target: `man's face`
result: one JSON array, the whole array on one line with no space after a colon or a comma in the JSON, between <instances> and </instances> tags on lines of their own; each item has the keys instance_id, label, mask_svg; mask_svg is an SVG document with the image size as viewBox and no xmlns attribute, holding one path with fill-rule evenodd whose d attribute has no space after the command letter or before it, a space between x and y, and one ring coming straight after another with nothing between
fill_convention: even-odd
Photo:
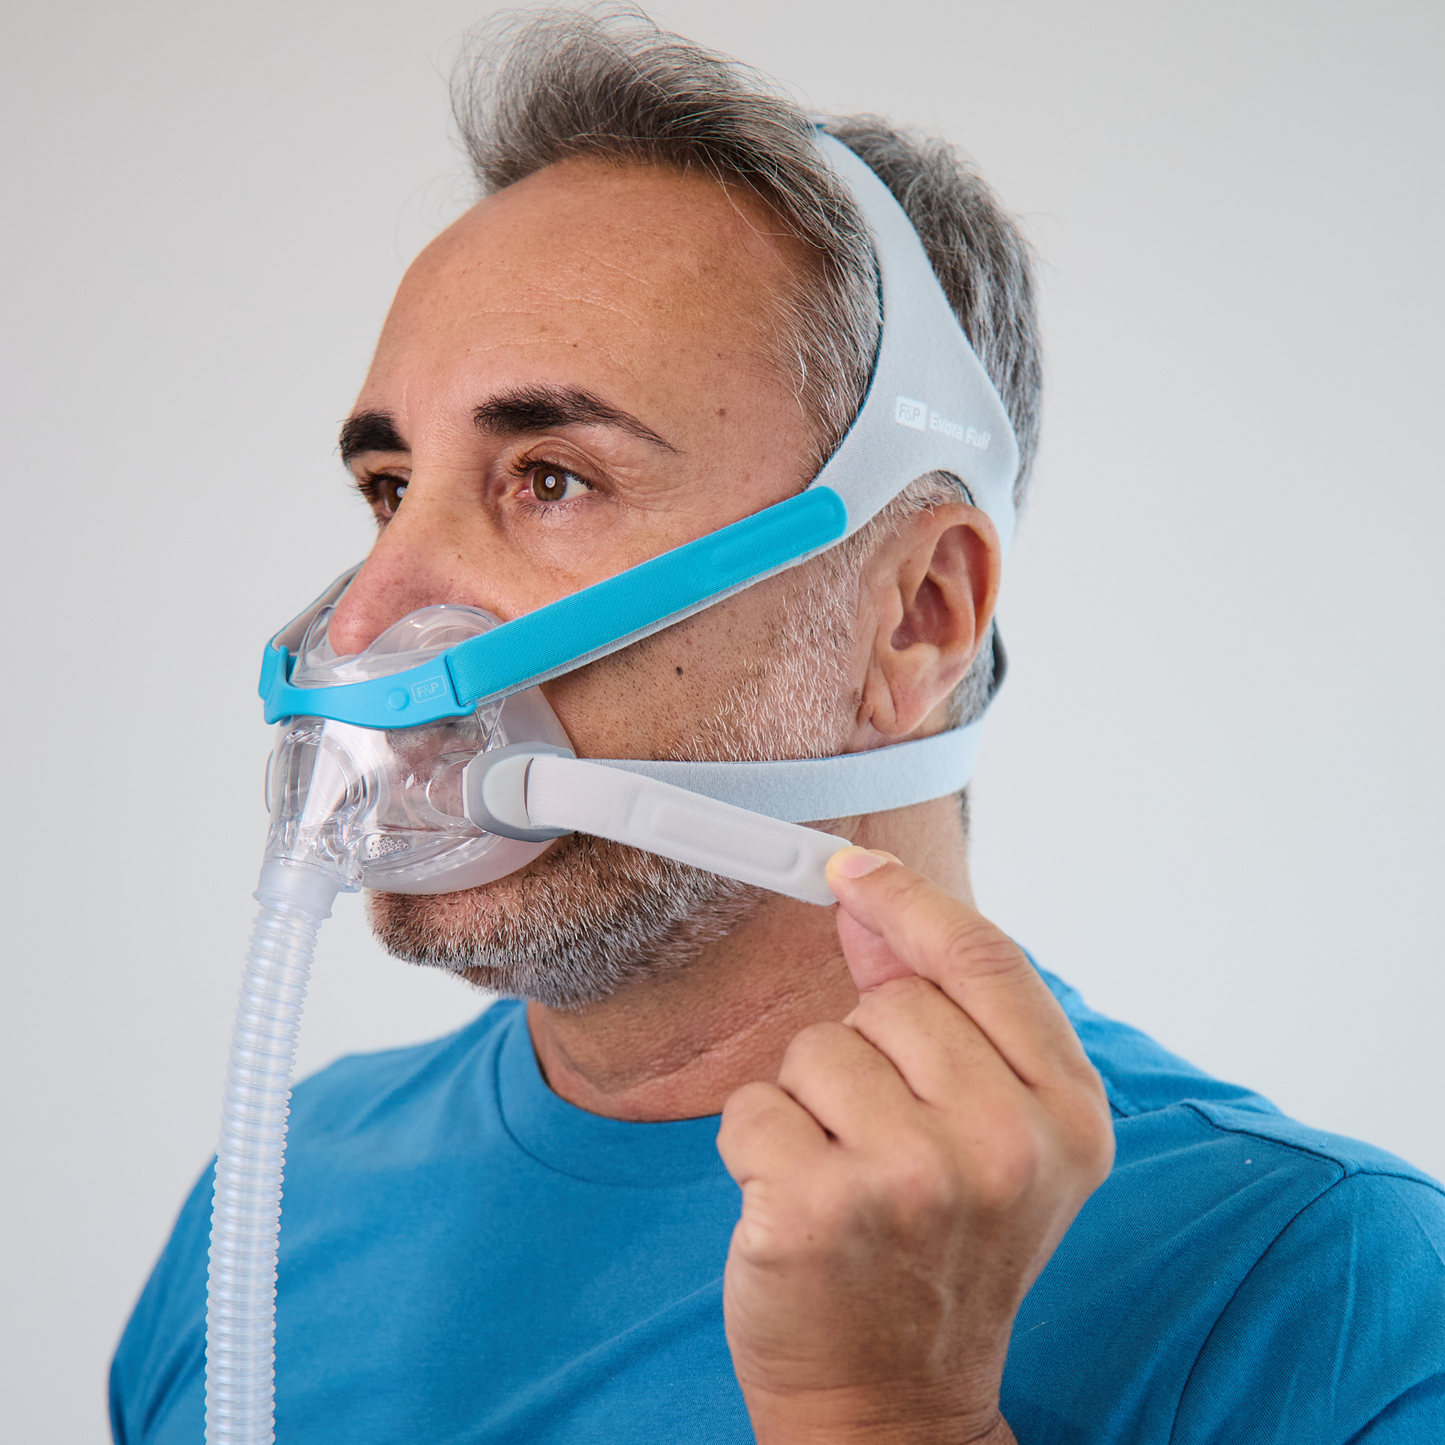
<instances>
[{"instance_id":1,"label":"man's face","mask_svg":"<svg viewBox=\"0 0 1445 1445\"><path fill-rule=\"evenodd\" d=\"M403 281L343 441L350 467L379 515L380 537L330 625L336 651L356 652L396 619L432 602L466 603L511 619L781 500L807 484L815 438L777 343L781 308L794 298L810 260L753 197L694 174L590 160L554 165L474 207L422 254ZM853 726L857 665L848 652L848 628L816 568L756 586L645 642L548 684L545 691L581 756L793 756L841 751ZM592 839L565 839L524 872L467 894L373 899L373 924L394 951L469 971L482 983L575 1002L580 980L550 990L546 977L559 971L595 976L602 965L581 935L639 957L723 927L754 899L747 890ZM542 950L522 967L517 950Z\"/></svg>"}]
</instances>

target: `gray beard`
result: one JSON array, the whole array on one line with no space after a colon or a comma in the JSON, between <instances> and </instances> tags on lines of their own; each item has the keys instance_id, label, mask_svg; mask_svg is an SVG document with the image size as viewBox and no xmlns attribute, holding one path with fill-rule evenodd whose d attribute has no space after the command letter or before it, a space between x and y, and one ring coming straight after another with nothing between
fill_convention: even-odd
<instances>
[{"instance_id":1,"label":"gray beard","mask_svg":"<svg viewBox=\"0 0 1445 1445\"><path fill-rule=\"evenodd\" d=\"M686 968L748 918L769 895L766 891L603 839L580 834L563 837L525 869L479 888L443 895L368 894L370 926L388 953L408 961L445 969L492 993L530 999L559 1010L580 1010L636 982ZM852 638L846 623L855 615L857 571L826 555L788 575L771 629L711 717L703 719L679 756L692 761L834 756L843 746L858 709L848 670Z\"/></svg>"},{"instance_id":2,"label":"gray beard","mask_svg":"<svg viewBox=\"0 0 1445 1445\"><path fill-rule=\"evenodd\" d=\"M735 929L767 894L762 890L604 839L573 834L560 840L525 870L478 889L446 895L368 894L367 904L370 926L388 952L407 961L447 969L487 992L533 1000L558 1010L576 1010L610 996L625 986L691 964L708 947Z\"/></svg>"}]
</instances>

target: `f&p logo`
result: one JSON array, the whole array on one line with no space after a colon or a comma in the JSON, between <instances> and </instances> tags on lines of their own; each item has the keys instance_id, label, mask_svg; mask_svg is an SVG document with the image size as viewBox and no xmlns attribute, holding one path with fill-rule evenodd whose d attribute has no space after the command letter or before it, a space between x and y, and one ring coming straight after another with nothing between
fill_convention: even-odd
<instances>
[{"instance_id":1,"label":"f&p logo","mask_svg":"<svg viewBox=\"0 0 1445 1445\"><path fill-rule=\"evenodd\" d=\"M926 403L900 395L896 397L895 420L898 424L912 429L927 430L929 408Z\"/></svg>"}]
</instances>

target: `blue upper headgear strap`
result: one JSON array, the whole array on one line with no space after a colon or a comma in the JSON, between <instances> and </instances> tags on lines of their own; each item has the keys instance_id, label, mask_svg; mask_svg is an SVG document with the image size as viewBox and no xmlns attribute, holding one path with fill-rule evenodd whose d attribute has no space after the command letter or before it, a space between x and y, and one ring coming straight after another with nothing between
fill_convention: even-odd
<instances>
[{"instance_id":1,"label":"blue upper headgear strap","mask_svg":"<svg viewBox=\"0 0 1445 1445\"><path fill-rule=\"evenodd\" d=\"M745 588L813 557L861 528L918 477L940 470L957 477L994 524L1006 551L1015 527L1013 488L1019 462L1017 443L1004 406L948 304L916 230L883 181L846 146L819 130L816 143L850 191L872 232L879 274L882 327L874 370L863 406L839 447L806 491L468 640L418 668L381 679L317 688L295 688L289 683L293 652L311 615L341 594L352 573L338 580L323 598L267 645L260 687L267 722L302 714L382 728L409 727L471 712L481 701L510 695L614 652Z\"/></svg>"}]
</instances>

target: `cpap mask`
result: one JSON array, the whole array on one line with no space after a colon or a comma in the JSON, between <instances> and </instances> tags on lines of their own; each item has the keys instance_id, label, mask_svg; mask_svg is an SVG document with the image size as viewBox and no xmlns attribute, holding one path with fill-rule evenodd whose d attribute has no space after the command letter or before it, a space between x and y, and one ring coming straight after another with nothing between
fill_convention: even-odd
<instances>
[{"instance_id":1,"label":"cpap mask","mask_svg":"<svg viewBox=\"0 0 1445 1445\"><path fill-rule=\"evenodd\" d=\"M358 654L336 656L327 635L335 607L358 568L342 576L265 647L260 686L267 722L279 724L265 784L271 820L233 1045L216 1172L207 1319L206 1438L210 1445L273 1442L274 1278L285 1126L297 1029L317 931L338 891L442 893L483 885L528 865L557 837L580 830L816 904L832 904L823 866L848 841L799 824L908 806L959 791L971 780L981 723L870 752L825 759L715 763L579 758L537 685L619 650L750 586L816 556L860 529L916 478L938 470L957 477L1009 547L1019 448L1003 405L952 313L913 225L881 180L844 145L819 130L815 140L872 228L883 322L868 396L838 449L803 493L506 623L480 609L450 604L425 607L396 622ZM1005 663L995 632L995 688Z\"/></svg>"},{"instance_id":2,"label":"cpap mask","mask_svg":"<svg viewBox=\"0 0 1445 1445\"><path fill-rule=\"evenodd\" d=\"M435 894L480 886L523 867L558 837L577 830L622 842L815 904L834 901L822 873L828 857L847 841L794 823L823 816L851 816L923 800L962 788L972 767L977 731L969 728L889 749L833 759L736 763L580 760L542 692L535 686L408 728L376 728L313 713L282 719L267 770L266 793L272 820L265 853L269 872L298 868L330 875L343 888ZM326 707L332 696L310 691L376 683L397 712L409 686L424 689L456 647L504 625L482 609L449 604L421 608L389 627L360 654L336 656L328 640L329 620L353 570L280 634L279 648L298 649L289 669L294 706Z\"/></svg>"}]
</instances>

